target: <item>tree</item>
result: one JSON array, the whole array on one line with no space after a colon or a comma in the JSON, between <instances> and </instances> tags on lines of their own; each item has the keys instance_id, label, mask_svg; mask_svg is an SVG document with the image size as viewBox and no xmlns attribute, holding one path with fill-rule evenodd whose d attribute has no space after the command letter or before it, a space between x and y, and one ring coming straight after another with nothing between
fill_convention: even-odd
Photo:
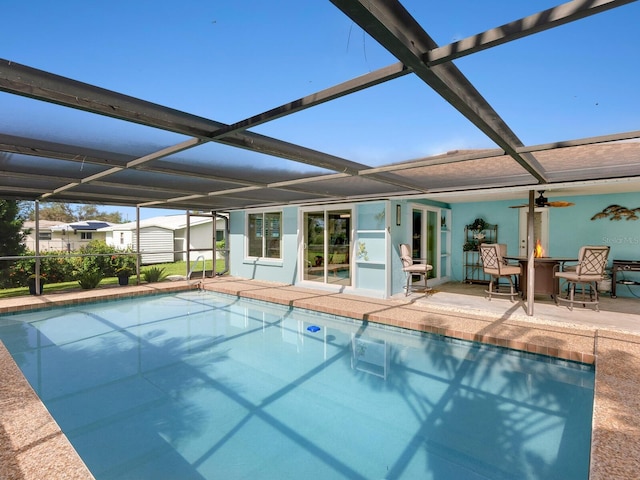
<instances>
[{"instance_id":1,"label":"tree","mask_svg":"<svg viewBox=\"0 0 640 480\"><path fill-rule=\"evenodd\" d=\"M19 210L19 216L23 219L27 220L32 218L33 214L34 206L33 202L29 201L18 201L17 203Z\"/></svg>"},{"instance_id":2,"label":"tree","mask_svg":"<svg viewBox=\"0 0 640 480\"><path fill-rule=\"evenodd\" d=\"M76 216L70 204L57 202L46 202L40 204L39 211L39 218L42 220L49 220L70 223L76 220ZM30 220L35 220L35 209L31 214Z\"/></svg>"},{"instance_id":3,"label":"tree","mask_svg":"<svg viewBox=\"0 0 640 480\"><path fill-rule=\"evenodd\" d=\"M79 205L76 210L76 216L78 220L100 220L109 222L114 223L123 223L122 214L118 212L107 213L103 211L99 211L95 205L86 204L88 205Z\"/></svg>"},{"instance_id":4,"label":"tree","mask_svg":"<svg viewBox=\"0 0 640 480\"><path fill-rule=\"evenodd\" d=\"M71 204L63 202L42 202L39 208L39 218L45 220L58 221L68 223L84 220L100 220L115 223L123 223L122 214L118 212L109 213L98 210L97 205L82 205L72 206ZM35 209L25 207L28 212L28 220L35 220Z\"/></svg>"},{"instance_id":5,"label":"tree","mask_svg":"<svg viewBox=\"0 0 640 480\"><path fill-rule=\"evenodd\" d=\"M16 256L22 254L27 250L23 242L24 236L21 231L24 219L19 214L20 210L17 201L13 200L0 200L0 256ZM4 260L0 262L0 284L4 285L5 282L9 280L9 270L15 261Z\"/></svg>"}]
</instances>

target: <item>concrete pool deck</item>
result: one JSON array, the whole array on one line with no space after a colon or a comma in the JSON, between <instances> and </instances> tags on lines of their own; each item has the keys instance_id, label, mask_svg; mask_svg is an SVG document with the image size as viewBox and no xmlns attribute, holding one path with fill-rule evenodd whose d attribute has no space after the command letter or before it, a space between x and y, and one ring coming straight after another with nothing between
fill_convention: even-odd
<instances>
[{"instance_id":1,"label":"concrete pool deck","mask_svg":"<svg viewBox=\"0 0 640 480\"><path fill-rule=\"evenodd\" d=\"M527 316L523 303L500 299L487 300L483 296L483 285L448 284L437 287L427 295L416 293L384 300L328 291L228 277L217 277L203 282L206 290L303 308L442 335L492 344L596 365L596 374L590 480L636 479L640 474L640 377L640 301L636 299L612 299L603 297L600 313L577 307L572 311L544 300L536 303L533 317ZM52 478L89 479L93 477L22 375L5 348L0 343L0 366L4 374L0 389L0 478L8 480ZM87 291L47 292L42 296L17 297L0 300L0 314L101 300L115 299L194 288L196 284L179 281L136 286L103 288Z\"/></svg>"}]
</instances>

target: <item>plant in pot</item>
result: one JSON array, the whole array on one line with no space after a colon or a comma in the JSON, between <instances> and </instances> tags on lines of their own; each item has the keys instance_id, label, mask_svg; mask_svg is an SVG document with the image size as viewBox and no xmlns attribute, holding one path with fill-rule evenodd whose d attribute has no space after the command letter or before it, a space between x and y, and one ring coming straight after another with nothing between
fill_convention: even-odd
<instances>
[{"instance_id":1,"label":"plant in pot","mask_svg":"<svg viewBox=\"0 0 640 480\"><path fill-rule=\"evenodd\" d=\"M476 218L471 226L471 229L473 232L473 240L479 244L482 243L486 236L485 237L484 231L487 227L486 222L481 218Z\"/></svg>"},{"instance_id":2,"label":"plant in pot","mask_svg":"<svg viewBox=\"0 0 640 480\"><path fill-rule=\"evenodd\" d=\"M482 232L486 227L486 222L481 218L476 218L471 226L471 229L476 232Z\"/></svg>"},{"instance_id":3,"label":"plant in pot","mask_svg":"<svg viewBox=\"0 0 640 480\"><path fill-rule=\"evenodd\" d=\"M478 248L477 243L473 241L467 241L463 246L463 251L476 251Z\"/></svg>"},{"instance_id":4,"label":"plant in pot","mask_svg":"<svg viewBox=\"0 0 640 480\"><path fill-rule=\"evenodd\" d=\"M29 289L29 293L32 295L36 295L36 284L37 274L30 274L27 281ZM39 294L42 294L44 286L46 280L46 276L42 273L39 277Z\"/></svg>"},{"instance_id":5,"label":"plant in pot","mask_svg":"<svg viewBox=\"0 0 640 480\"><path fill-rule=\"evenodd\" d=\"M136 270L135 257L129 254L114 254L111 258L111 274L117 276L119 285L128 285L130 276L134 274Z\"/></svg>"},{"instance_id":6,"label":"plant in pot","mask_svg":"<svg viewBox=\"0 0 640 480\"><path fill-rule=\"evenodd\" d=\"M133 270L131 267L127 266L123 266L121 267L116 269L115 273L118 278L118 281L119 285L128 285L129 283L129 277L133 274Z\"/></svg>"}]
</instances>

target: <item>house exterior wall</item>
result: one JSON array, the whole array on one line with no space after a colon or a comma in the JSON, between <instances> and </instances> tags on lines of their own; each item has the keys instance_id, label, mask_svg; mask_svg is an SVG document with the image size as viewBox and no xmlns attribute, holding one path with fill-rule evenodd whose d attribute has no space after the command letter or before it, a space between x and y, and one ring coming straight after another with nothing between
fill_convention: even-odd
<instances>
[{"instance_id":1,"label":"house exterior wall","mask_svg":"<svg viewBox=\"0 0 640 480\"><path fill-rule=\"evenodd\" d=\"M351 249L352 286L346 286L302 281L298 272L300 259L300 244L304 230L302 222L304 209L293 207L274 208L267 211L282 211L282 259L249 258L246 256L245 233L247 226L247 211L231 211L229 244L230 248L230 273L236 277L278 282L331 290L350 291L357 294L376 297L386 297L403 291L406 280L399 257L399 243L410 243L411 235L411 204L431 205L440 208L448 205L429 202L408 201L385 201L365 202L349 205L353 210ZM337 209L348 208L343 205L319 205L310 210ZM400 205L400 219L396 220L396 208Z\"/></svg>"},{"instance_id":2,"label":"house exterior wall","mask_svg":"<svg viewBox=\"0 0 640 480\"><path fill-rule=\"evenodd\" d=\"M108 245L120 250L134 249L133 236L133 231L129 230L119 230L115 229L112 231L106 231L105 233L106 235L105 240Z\"/></svg>"},{"instance_id":3,"label":"house exterior wall","mask_svg":"<svg viewBox=\"0 0 640 480\"><path fill-rule=\"evenodd\" d=\"M52 232L49 230L44 230L40 230L41 235L47 236L51 239L45 239L41 238L39 244L40 251L67 251L67 241L60 232ZM36 246L35 229L33 229L29 234L25 235L23 243L28 250L35 251Z\"/></svg>"},{"instance_id":4,"label":"house exterior wall","mask_svg":"<svg viewBox=\"0 0 640 480\"><path fill-rule=\"evenodd\" d=\"M190 249L191 247L190 261L194 261L198 256L203 255L207 261L213 258L213 236L214 234L211 222L190 226ZM187 261L186 244L186 227L175 230L175 261ZM217 220L217 229L224 229L224 222L221 220Z\"/></svg>"},{"instance_id":5,"label":"house exterior wall","mask_svg":"<svg viewBox=\"0 0 640 480\"><path fill-rule=\"evenodd\" d=\"M52 239L46 240L41 238L39 244L40 251L75 251L86 245L93 240L106 240L105 232L95 232L97 231L84 232L86 237L87 232L91 234L91 239L82 239L81 231L64 233L57 231L53 231L41 230L40 234L50 233ZM28 250L35 251L36 242L35 237L35 228L29 234L25 236L24 243Z\"/></svg>"},{"instance_id":6,"label":"house exterior wall","mask_svg":"<svg viewBox=\"0 0 640 480\"><path fill-rule=\"evenodd\" d=\"M567 199L576 204L572 207L560 208L549 208L549 241L548 256L565 257L577 257L579 248L584 245L610 245L609 268L614 260L640 260L640 220L612 220L608 218L591 220L594 215L611 205L620 205L631 209L640 207L640 193L617 194L582 196L574 196ZM519 209L509 207L520 202L508 201L482 202L452 204L452 281L463 281L462 248L464 241L464 227L478 217L498 225L498 242L508 244L508 255L519 255L518 238ZM617 288L617 296L640 296L639 287ZM636 273L634 278L640 281L640 275ZM635 274L629 273L630 278Z\"/></svg>"},{"instance_id":7,"label":"house exterior wall","mask_svg":"<svg viewBox=\"0 0 640 480\"><path fill-rule=\"evenodd\" d=\"M393 295L401 292L406 280L399 258L399 243L411 243L411 212L413 204L427 204L445 209L450 208L449 231L451 248L450 255L451 267L446 276L446 281L463 281L463 261L464 227L478 217L498 226L498 242L508 244L508 255L519 255L518 238L519 209L509 207L519 202L509 201L457 203L452 205L416 201L394 200L385 202L365 202L353 205L355 221L353 227L355 231L352 246L353 258L353 286L343 289L366 295ZM620 205L632 209L640 207L640 192L604 195L574 196L570 199L576 206L549 209L549 256L576 257L581 245L610 245L609 267L613 260L640 260L640 220L590 219L610 205ZM299 207L284 207L283 211L283 258L279 260L245 259L245 243L246 211L232 212L229 243L231 250L231 274L240 277L303 285L298 276L299 248L299 235L302 235L301 215ZM383 262L376 264L357 259L359 241L378 249L379 240L370 240L379 229L377 225L368 224L374 213L382 210L385 204L385 227L388 232L385 245L388 252ZM618 296L640 296L639 287L618 288ZM629 273L635 280L640 281L640 274ZM400 206L400 219L396 219L396 206ZM317 288L330 287L315 282Z\"/></svg>"},{"instance_id":8,"label":"house exterior wall","mask_svg":"<svg viewBox=\"0 0 640 480\"><path fill-rule=\"evenodd\" d=\"M168 226L164 227L160 224L140 227L141 251L146 249L147 255L142 256L153 263L160 263L160 256L148 256L152 251L173 251L172 258L164 261L187 261L186 246L186 226L177 228ZM213 258L213 236L212 221L190 226L191 261L195 260L199 255L203 255L208 260ZM125 228L114 227L112 231L106 231L106 241L108 245L121 250L129 249L136 251L136 230L129 225ZM225 220L217 219L218 234L221 235L225 227ZM168 236L170 231L171 237L171 246L168 242ZM168 258L168 254L163 254L162 258Z\"/></svg>"},{"instance_id":9,"label":"house exterior wall","mask_svg":"<svg viewBox=\"0 0 640 480\"><path fill-rule=\"evenodd\" d=\"M166 263L170 263L174 261L173 246L174 248L173 234L172 230L153 226L155 227L146 227L140 230L140 243L141 263L145 265L149 264ZM133 245L137 245L137 236L135 231L133 232Z\"/></svg>"},{"instance_id":10,"label":"house exterior wall","mask_svg":"<svg viewBox=\"0 0 640 480\"><path fill-rule=\"evenodd\" d=\"M245 258L245 241L246 211L235 211L230 213L230 234L229 239L230 251L230 272L233 276L292 284L296 284L296 272L298 260L298 208L294 207L273 208L268 211L282 211L281 231L282 235L282 259L257 259Z\"/></svg>"}]
</instances>

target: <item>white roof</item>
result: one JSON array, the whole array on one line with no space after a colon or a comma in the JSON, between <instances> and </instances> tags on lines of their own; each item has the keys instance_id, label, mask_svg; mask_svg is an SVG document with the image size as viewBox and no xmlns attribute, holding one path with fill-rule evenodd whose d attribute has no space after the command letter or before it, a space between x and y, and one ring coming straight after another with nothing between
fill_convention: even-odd
<instances>
[{"instance_id":1,"label":"white roof","mask_svg":"<svg viewBox=\"0 0 640 480\"><path fill-rule=\"evenodd\" d=\"M171 215L154 217L140 221L140 228L157 227L175 231L179 229L186 228L187 223L186 214L181 214L179 215ZM137 222L129 222L128 223L113 225L99 230L101 231L119 231L136 230ZM204 224L212 222L212 219L208 217L191 216L190 221L190 225L192 226Z\"/></svg>"},{"instance_id":2,"label":"white roof","mask_svg":"<svg viewBox=\"0 0 640 480\"><path fill-rule=\"evenodd\" d=\"M39 220L39 226L40 230L50 230L57 226L62 225L66 225L64 222L47 220ZM36 221L25 221L23 224L23 229L35 229L36 225Z\"/></svg>"}]
</instances>

